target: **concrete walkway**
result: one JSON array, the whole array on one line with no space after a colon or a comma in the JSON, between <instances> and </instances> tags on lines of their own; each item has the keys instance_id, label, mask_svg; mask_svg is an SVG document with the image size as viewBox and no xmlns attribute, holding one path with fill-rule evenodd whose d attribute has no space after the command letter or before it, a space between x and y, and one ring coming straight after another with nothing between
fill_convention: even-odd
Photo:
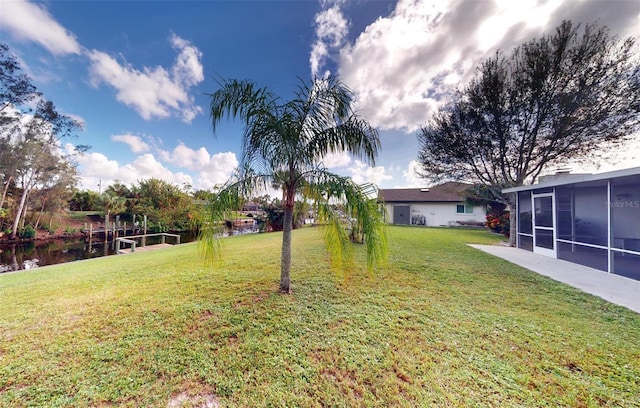
<instances>
[{"instance_id":1,"label":"concrete walkway","mask_svg":"<svg viewBox=\"0 0 640 408\"><path fill-rule=\"evenodd\" d=\"M609 302L626 307L640 314L640 281L612 274L577 264L540 255L525 250L504 246L470 245L472 247L501 258L532 271L599 297Z\"/></svg>"}]
</instances>

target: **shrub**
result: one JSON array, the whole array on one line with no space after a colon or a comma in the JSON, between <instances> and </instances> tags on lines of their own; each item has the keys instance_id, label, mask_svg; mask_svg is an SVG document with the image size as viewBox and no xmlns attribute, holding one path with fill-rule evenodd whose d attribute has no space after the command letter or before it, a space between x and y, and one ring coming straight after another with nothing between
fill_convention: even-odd
<instances>
[{"instance_id":1,"label":"shrub","mask_svg":"<svg viewBox=\"0 0 640 408\"><path fill-rule=\"evenodd\" d=\"M29 225L28 226L24 228L21 234L21 237L24 238L35 238L36 234L36 232L33 226Z\"/></svg>"},{"instance_id":2,"label":"shrub","mask_svg":"<svg viewBox=\"0 0 640 408\"><path fill-rule=\"evenodd\" d=\"M487 214L486 219L485 225L494 232L497 233L503 234L508 237L510 232L510 222L509 213L508 211L501 214Z\"/></svg>"}]
</instances>

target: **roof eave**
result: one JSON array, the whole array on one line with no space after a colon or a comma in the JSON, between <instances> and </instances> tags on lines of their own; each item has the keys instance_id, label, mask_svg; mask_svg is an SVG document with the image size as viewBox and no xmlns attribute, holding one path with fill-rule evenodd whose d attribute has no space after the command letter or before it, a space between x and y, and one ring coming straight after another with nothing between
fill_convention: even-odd
<instances>
[{"instance_id":1,"label":"roof eave","mask_svg":"<svg viewBox=\"0 0 640 408\"><path fill-rule=\"evenodd\" d=\"M578 183L596 181L602 180L636 175L640 175L640 167L635 167L633 168L625 169L595 174L588 174L567 178L560 178L551 180L537 184L507 188L502 190L503 193L513 193L535 189L545 188Z\"/></svg>"}]
</instances>

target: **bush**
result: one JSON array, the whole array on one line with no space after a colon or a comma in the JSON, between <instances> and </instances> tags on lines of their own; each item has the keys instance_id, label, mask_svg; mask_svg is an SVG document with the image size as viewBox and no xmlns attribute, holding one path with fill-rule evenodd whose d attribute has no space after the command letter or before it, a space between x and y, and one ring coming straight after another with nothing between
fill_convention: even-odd
<instances>
[{"instance_id":1,"label":"bush","mask_svg":"<svg viewBox=\"0 0 640 408\"><path fill-rule=\"evenodd\" d=\"M57 229L57 225L53 224L51 225L47 224L43 224L40 228L42 230L51 234L53 234L55 233Z\"/></svg>"},{"instance_id":2,"label":"bush","mask_svg":"<svg viewBox=\"0 0 640 408\"><path fill-rule=\"evenodd\" d=\"M485 225L489 228L494 232L502 234L508 237L510 233L510 216L509 212L504 212L501 214L487 214L486 219Z\"/></svg>"},{"instance_id":3,"label":"bush","mask_svg":"<svg viewBox=\"0 0 640 408\"><path fill-rule=\"evenodd\" d=\"M24 238L35 238L36 234L36 232L33 226L29 225L28 226L24 228L21 234L21 237Z\"/></svg>"}]
</instances>

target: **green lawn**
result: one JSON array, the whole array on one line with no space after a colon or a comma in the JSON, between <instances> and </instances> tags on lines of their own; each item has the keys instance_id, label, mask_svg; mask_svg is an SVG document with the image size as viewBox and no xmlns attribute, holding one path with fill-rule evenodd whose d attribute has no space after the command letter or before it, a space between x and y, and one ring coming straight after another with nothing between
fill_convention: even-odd
<instances>
[{"instance_id":1,"label":"green lawn","mask_svg":"<svg viewBox=\"0 0 640 408\"><path fill-rule=\"evenodd\" d=\"M387 268L370 275L361 267L342 277L331 272L318 230L311 228L293 231L292 295L278 295L280 233L238 236L225 240L225 259L212 270L202 263L196 243L165 250L104 258L0 276L0 406L157 406L332 406L589 407L640 407L640 315L467 247L465 243L491 243L499 240L483 231L393 227L390 231L391 251Z\"/></svg>"}]
</instances>

